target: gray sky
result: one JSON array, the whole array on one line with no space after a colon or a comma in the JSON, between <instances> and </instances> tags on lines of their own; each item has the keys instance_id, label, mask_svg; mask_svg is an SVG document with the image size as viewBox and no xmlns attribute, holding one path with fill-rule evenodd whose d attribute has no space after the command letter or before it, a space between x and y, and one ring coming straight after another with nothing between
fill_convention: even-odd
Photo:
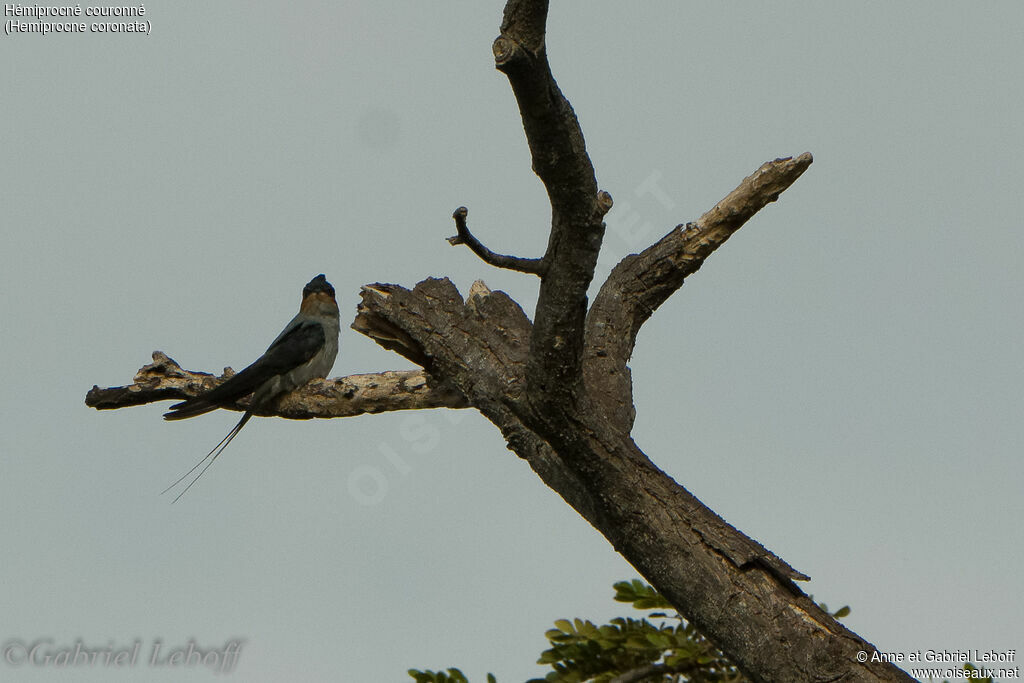
<instances>
[{"instance_id":1,"label":"gray sky","mask_svg":"<svg viewBox=\"0 0 1024 683\"><path fill-rule=\"evenodd\" d=\"M403 3L145 3L152 34L0 36L2 233L3 476L0 482L3 642L142 648L135 668L75 667L76 681L214 680L208 668L150 667L152 646L218 648L243 639L235 680L407 680L405 669L459 666L477 681L489 670L507 683L538 675L544 631L556 617L614 617L611 582L637 575L604 540L507 449L496 429L475 413L436 411L314 422L255 419L179 505L157 495L231 429L236 413L165 424L163 404L99 414L83 406L88 387L126 384L157 348L193 370L239 369L259 355L295 311L303 283L323 271L336 287L345 322L335 375L411 367L349 329L360 285L447 275L464 291L479 277L532 310L538 286L529 276L495 270L447 243L455 207L465 204L475 233L494 250L538 257L546 244L548 206L529 159L513 96L491 58L502 2ZM884 651L1024 649L1020 568L1024 560L1022 294L1024 3L688 3L650 2L554 2L547 36L554 73L581 120L600 185L615 197L600 279L617 260L708 209L765 160L811 151L816 161L796 185L741 230L643 328L632 364L638 415L634 438L652 459L718 513L814 578L804 589L832 607L852 605L848 625ZM69 670L0 661L3 679L66 680Z\"/></svg>"}]
</instances>

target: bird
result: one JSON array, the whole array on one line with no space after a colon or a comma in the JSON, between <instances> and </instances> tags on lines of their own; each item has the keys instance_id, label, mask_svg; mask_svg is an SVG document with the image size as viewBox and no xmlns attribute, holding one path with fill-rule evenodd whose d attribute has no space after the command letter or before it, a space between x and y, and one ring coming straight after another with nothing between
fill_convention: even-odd
<instances>
[{"instance_id":1,"label":"bird","mask_svg":"<svg viewBox=\"0 0 1024 683\"><path fill-rule=\"evenodd\" d=\"M319 274L304 286L299 313L289 322L260 358L241 371L207 392L175 404L163 416L166 421L182 420L205 414L253 394L248 408L233 429L195 466L161 493L167 493L206 462L205 466L171 502L177 502L199 479L256 412L281 395L302 386L314 378L324 378L331 371L337 354L340 329L339 312L334 289L323 274Z\"/></svg>"}]
</instances>

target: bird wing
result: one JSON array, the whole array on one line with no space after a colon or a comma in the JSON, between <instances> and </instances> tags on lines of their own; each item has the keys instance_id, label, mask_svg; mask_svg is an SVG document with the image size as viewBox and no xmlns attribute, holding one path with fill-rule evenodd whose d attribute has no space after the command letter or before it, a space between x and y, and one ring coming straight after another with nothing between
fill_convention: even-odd
<instances>
[{"instance_id":1,"label":"bird wing","mask_svg":"<svg viewBox=\"0 0 1024 683\"><path fill-rule=\"evenodd\" d=\"M259 359L229 379L204 394L173 405L163 417L168 420L184 419L207 413L223 405L232 403L254 392L265 382L273 377L287 372L309 361L325 344L325 331L319 322L296 320L279 336Z\"/></svg>"}]
</instances>

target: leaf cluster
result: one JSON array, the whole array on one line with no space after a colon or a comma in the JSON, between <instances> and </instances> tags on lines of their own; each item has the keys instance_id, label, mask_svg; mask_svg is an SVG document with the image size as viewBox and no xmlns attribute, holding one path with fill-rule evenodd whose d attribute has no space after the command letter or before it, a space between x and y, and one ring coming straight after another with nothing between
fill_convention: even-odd
<instances>
[{"instance_id":1,"label":"leaf cluster","mask_svg":"<svg viewBox=\"0 0 1024 683\"><path fill-rule=\"evenodd\" d=\"M656 681L660 683L731 683L745 680L732 663L691 625L684 620L654 588L639 580L615 582L615 601L631 604L636 610L649 611L643 618L617 617L601 625L582 619L558 619L545 635L551 646L541 653L538 663L550 666L551 670L543 679L533 679L527 683L617 683L621 681ZM409 675L418 683L469 683L461 670L452 668L445 671L409 670ZM494 675L488 674L488 683L495 683Z\"/></svg>"},{"instance_id":2,"label":"leaf cluster","mask_svg":"<svg viewBox=\"0 0 1024 683\"><path fill-rule=\"evenodd\" d=\"M526 683L737 683L747 680L725 656L691 624L675 611L665 598L651 586L638 579L614 583L614 601L631 604L634 609L648 612L641 618L617 617L600 626L583 619L558 619L545 635L550 645L540 656L537 663L551 666L551 670L543 679L532 679ZM409 669L408 674L418 683L470 683L462 671L455 667L442 671ZM831 614L839 619L850 613L850 608L845 606ZM496 683L495 675L487 673L487 683Z\"/></svg>"}]
</instances>

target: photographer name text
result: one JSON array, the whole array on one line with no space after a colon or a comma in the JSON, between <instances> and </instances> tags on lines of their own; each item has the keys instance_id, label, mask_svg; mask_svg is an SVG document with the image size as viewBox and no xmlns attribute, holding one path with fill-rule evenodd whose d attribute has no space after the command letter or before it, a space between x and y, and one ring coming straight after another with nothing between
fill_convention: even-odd
<instances>
[{"instance_id":1,"label":"photographer name text","mask_svg":"<svg viewBox=\"0 0 1024 683\"><path fill-rule=\"evenodd\" d=\"M155 668L166 667L204 667L218 673L230 673L238 663L244 641L237 639L228 640L222 647L200 647L193 638L184 645L169 648L159 639L154 639L148 648L144 648L142 639L136 639L129 645L115 645L112 641L105 646L92 646L79 639L71 644L59 644L50 638L40 638L30 643L15 639L7 641L0 652L4 662L11 666L27 666L60 668L91 667L134 668L143 665Z\"/></svg>"}]
</instances>

